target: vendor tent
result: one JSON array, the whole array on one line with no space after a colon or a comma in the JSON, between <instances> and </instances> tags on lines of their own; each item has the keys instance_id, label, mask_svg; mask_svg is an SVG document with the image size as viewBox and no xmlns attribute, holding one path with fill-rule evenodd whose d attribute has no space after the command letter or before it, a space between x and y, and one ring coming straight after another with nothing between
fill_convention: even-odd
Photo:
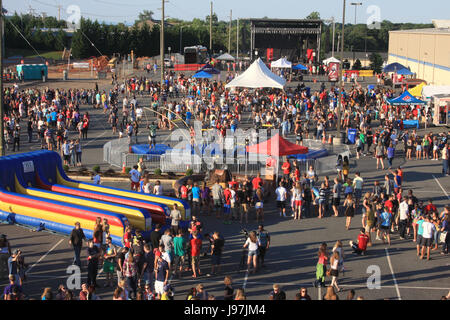
<instances>
[{"instance_id":1,"label":"vendor tent","mask_svg":"<svg viewBox=\"0 0 450 320\"><path fill-rule=\"evenodd\" d=\"M293 68L291 69L296 70L308 70L308 68L307 67L302 65L303 64L298 64L291 67Z\"/></svg>"},{"instance_id":2,"label":"vendor tent","mask_svg":"<svg viewBox=\"0 0 450 320\"><path fill-rule=\"evenodd\" d=\"M334 57L329 57L331 58L328 58L324 60L323 61L324 64L328 65L330 63L340 63L342 62Z\"/></svg>"},{"instance_id":3,"label":"vendor tent","mask_svg":"<svg viewBox=\"0 0 450 320\"><path fill-rule=\"evenodd\" d=\"M216 58L216 60L223 61L235 61L235 58L229 54L227 53L225 53L221 55Z\"/></svg>"},{"instance_id":4,"label":"vendor tent","mask_svg":"<svg viewBox=\"0 0 450 320\"><path fill-rule=\"evenodd\" d=\"M410 69L404 68L399 70L398 69L397 74L402 75L413 75L414 73L409 70Z\"/></svg>"},{"instance_id":5,"label":"vendor tent","mask_svg":"<svg viewBox=\"0 0 450 320\"><path fill-rule=\"evenodd\" d=\"M277 163L276 168L279 168L280 157L283 156L293 155L300 154L305 154L309 151L307 147L301 146L290 142L285 139L278 134L265 141L255 145L247 146L246 148L247 152L252 153L263 154L276 157L277 159ZM278 169L275 173L277 178L276 181L278 180Z\"/></svg>"},{"instance_id":6,"label":"vendor tent","mask_svg":"<svg viewBox=\"0 0 450 320\"><path fill-rule=\"evenodd\" d=\"M271 72L259 57L254 63L252 63L246 71L228 83L225 87L228 88L238 87L255 88L276 88L283 89L286 82L286 80L278 76Z\"/></svg>"},{"instance_id":7,"label":"vendor tent","mask_svg":"<svg viewBox=\"0 0 450 320\"><path fill-rule=\"evenodd\" d=\"M433 96L442 94L450 96L450 86L424 86L422 92L422 96L426 98L430 98Z\"/></svg>"},{"instance_id":8,"label":"vendor tent","mask_svg":"<svg viewBox=\"0 0 450 320\"><path fill-rule=\"evenodd\" d=\"M427 83L423 82L421 83L413 88L412 88L408 90L410 94L416 97L420 97L422 96L422 92L423 88L426 84Z\"/></svg>"},{"instance_id":9,"label":"vendor tent","mask_svg":"<svg viewBox=\"0 0 450 320\"><path fill-rule=\"evenodd\" d=\"M265 141L255 145L247 146L247 151L250 153L254 153L270 155L277 157L288 155L300 154L304 154L308 153L308 148L303 146L298 145L290 142L282 137L278 133L271 138Z\"/></svg>"},{"instance_id":10,"label":"vendor tent","mask_svg":"<svg viewBox=\"0 0 450 320\"><path fill-rule=\"evenodd\" d=\"M207 63L201 68L197 71L197 73L201 71L208 72L206 73L213 74L220 74L220 71L212 66L211 64Z\"/></svg>"},{"instance_id":11,"label":"vendor tent","mask_svg":"<svg viewBox=\"0 0 450 320\"><path fill-rule=\"evenodd\" d=\"M408 68L399 63L395 62L387 65L383 68L383 72L398 72L398 71L403 69L407 69Z\"/></svg>"},{"instance_id":12,"label":"vendor tent","mask_svg":"<svg viewBox=\"0 0 450 320\"><path fill-rule=\"evenodd\" d=\"M271 63L271 68L292 68L292 63L285 58L280 58L280 59L275 61Z\"/></svg>"},{"instance_id":13,"label":"vendor tent","mask_svg":"<svg viewBox=\"0 0 450 320\"><path fill-rule=\"evenodd\" d=\"M407 91L406 90L403 94L398 97L391 99L387 99L387 102L392 105L410 105L427 104L427 102L420 100L416 98Z\"/></svg>"},{"instance_id":14,"label":"vendor tent","mask_svg":"<svg viewBox=\"0 0 450 320\"><path fill-rule=\"evenodd\" d=\"M196 78L200 78L198 79L205 78L212 78L212 75L209 73L204 71L200 71L198 72L191 77Z\"/></svg>"}]
</instances>

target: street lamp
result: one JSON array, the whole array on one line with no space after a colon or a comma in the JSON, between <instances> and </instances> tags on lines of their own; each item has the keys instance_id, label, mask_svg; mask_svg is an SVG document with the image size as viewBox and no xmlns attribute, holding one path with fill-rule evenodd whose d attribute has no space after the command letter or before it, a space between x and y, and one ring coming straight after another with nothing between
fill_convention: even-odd
<instances>
[{"instance_id":1,"label":"street lamp","mask_svg":"<svg viewBox=\"0 0 450 320\"><path fill-rule=\"evenodd\" d=\"M357 6L361 6L362 4L362 2L353 2L349 4L355 6L355 26L357 22L356 17L357 10Z\"/></svg>"},{"instance_id":2,"label":"street lamp","mask_svg":"<svg viewBox=\"0 0 450 320\"><path fill-rule=\"evenodd\" d=\"M342 101L343 92L342 94L344 84L343 81L343 64L344 42L344 36L345 18L346 0L343 0L343 11L342 32L341 53L341 59L340 78L340 82L338 98L337 111L338 120L337 121L337 138L340 142L338 143L341 143L340 139L341 137L341 107Z\"/></svg>"}]
</instances>

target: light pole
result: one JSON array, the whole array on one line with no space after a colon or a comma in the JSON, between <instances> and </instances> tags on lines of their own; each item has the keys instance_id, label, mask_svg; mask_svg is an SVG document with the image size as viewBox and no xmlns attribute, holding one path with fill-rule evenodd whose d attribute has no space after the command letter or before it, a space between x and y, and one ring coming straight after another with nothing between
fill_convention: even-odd
<instances>
[{"instance_id":1,"label":"light pole","mask_svg":"<svg viewBox=\"0 0 450 320\"><path fill-rule=\"evenodd\" d=\"M350 3L350 5L355 6L355 26L357 22L356 18L357 14L356 16L357 10L357 6L361 6L362 4L362 2L354 2Z\"/></svg>"},{"instance_id":2,"label":"light pole","mask_svg":"<svg viewBox=\"0 0 450 320\"><path fill-rule=\"evenodd\" d=\"M342 23L341 48L341 58L340 79L340 84L339 89L340 91L338 95L338 103L337 114L338 118L337 123L337 137L340 142L341 132L341 107L342 103L341 98L343 96L343 92L342 94L344 84L343 81L343 64L344 42L344 34L345 22L345 18L346 0L343 0L343 19Z\"/></svg>"},{"instance_id":3,"label":"light pole","mask_svg":"<svg viewBox=\"0 0 450 320\"><path fill-rule=\"evenodd\" d=\"M161 83L161 97L162 97L164 81L164 54L165 50L164 39L164 14L165 0L162 0L162 16L161 20L160 39L160 59L161 67L160 71L161 71L160 77Z\"/></svg>"},{"instance_id":4,"label":"light pole","mask_svg":"<svg viewBox=\"0 0 450 320\"><path fill-rule=\"evenodd\" d=\"M182 25L180 28L180 52L181 56L183 54L182 43L182 31L184 27Z\"/></svg>"}]
</instances>

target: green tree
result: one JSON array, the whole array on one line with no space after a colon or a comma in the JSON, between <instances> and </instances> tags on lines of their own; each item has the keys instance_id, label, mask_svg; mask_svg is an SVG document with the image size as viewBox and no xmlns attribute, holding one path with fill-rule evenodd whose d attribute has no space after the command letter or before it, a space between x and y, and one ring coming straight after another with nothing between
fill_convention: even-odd
<instances>
[{"instance_id":1,"label":"green tree","mask_svg":"<svg viewBox=\"0 0 450 320\"><path fill-rule=\"evenodd\" d=\"M152 21L153 20L153 16L154 12L150 10L144 10L143 12L139 13L137 22L144 22L148 20Z\"/></svg>"},{"instance_id":2,"label":"green tree","mask_svg":"<svg viewBox=\"0 0 450 320\"><path fill-rule=\"evenodd\" d=\"M362 66L361 61L358 59L357 58L352 67L352 70L361 70Z\"/></svg>"},{"instance_id":3,"label":"green tree","mask_svg":"<svg viewBox=\"0 0 450 320\"><path fill-rule=\"evenodd\" d=\"M316 20L320 20L320 13L315 11L313 12L312 12L305 18L307 19Z\"/></svg>"},{"instance_id":4,"label":"green tree","mask_svg":"<svg viewBox=\"0 0 450 320\"><path fill-rule=\"evenodd\" d=\"M377 53L372 53L369 58L370 60L370 68L375 71L373 72L380 73L382 69L383 61L382 57Z\"/></svg>"}]
</instances>

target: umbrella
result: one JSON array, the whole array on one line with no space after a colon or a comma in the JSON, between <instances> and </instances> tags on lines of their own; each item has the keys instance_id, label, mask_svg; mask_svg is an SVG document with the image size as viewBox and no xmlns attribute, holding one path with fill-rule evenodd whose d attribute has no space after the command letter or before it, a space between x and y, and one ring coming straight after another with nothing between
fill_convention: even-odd
<instances>
[{"instance_id":1,"label":"umbrella","mask_svg":"<svg viewBox=\"0 0 450 320\"><path fill-rule=\"evenodd\" d=\"M201 71L197 72L194 76L193 74L192 78L212 78L212 75L209 73L204 71Z\"/></svg>"},{"instance_id":2,"label":"umbrella","mask_svg":"<svg viewBox=\"0 0 450 320\"><path fill-rule=\"evenodd\" d=\"M296 70L307 70L309 69L301 64L298 64L291 67L293 68L291 69Z\"/></svg>"}]
</instances>

